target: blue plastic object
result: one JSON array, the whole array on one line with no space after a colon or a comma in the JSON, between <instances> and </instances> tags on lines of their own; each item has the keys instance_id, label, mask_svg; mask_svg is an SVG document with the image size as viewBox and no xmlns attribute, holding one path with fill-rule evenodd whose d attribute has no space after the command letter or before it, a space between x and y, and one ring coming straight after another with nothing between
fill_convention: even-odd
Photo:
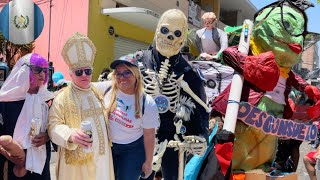
<instances>
[{"instance_id":1,"label":"blue plastic object","mask_svg":"<svg viewBox=\"0 0 320 180\"><path fill-rule=\"evenodd\" d=\"M59 80L64 79L64 75L60 72L56 72L52 75L52 79L55 84L57 84Z\"/></svg>"}]
</instances>

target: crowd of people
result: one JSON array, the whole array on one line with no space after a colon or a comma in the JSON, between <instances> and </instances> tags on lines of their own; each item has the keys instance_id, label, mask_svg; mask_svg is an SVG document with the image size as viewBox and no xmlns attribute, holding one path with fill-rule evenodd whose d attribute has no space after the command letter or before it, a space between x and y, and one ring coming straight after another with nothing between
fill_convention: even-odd
<instances>
[{"instance_id":1,"label":"crowd of people","mask_svg":"<svg viewBox=\"0 0 320 180\"><path fill-rule=\"evenodd\" d=\"M96 49L92 40L77 32L66 41L62 51L62 58L68 66L71 82L67 83L61 74L55 74L53 79L57 87L55 93L46 90L49 77L48 61L40 55L35 53L27 54L18 60L0 91L0 179L50 179L49 163L51 155L51 145L57 146L58 159L56 165L56 176L58 180L87 179L130 180L158 178L161 166L161 177L166 180L174 180L181 179L183 175L184 154L189 160L193 156L207 156L208 165L215 158L215 172L211 171L206 164L202 165L200 179L228 178L224 170L231 172L231 165L220 167L218 153L208 147L214 143L218 144L227 142L220 137L226 132L222 128L229 92L225 91L212 103L211 117L204 88L205 80L200 71L187 61L195 58L190 55L189 47L184 46L188 32L188 22L183 12L175 8L163 13L160 18L152 45L146 50L134 52L116 59L110 65L110 69L104 69L97 82L92 82L93 64L95 59ZM280 119L288 110L288 95L292 86L302 91L308 89L309 98L316 101L320 96L319 91L306 83L287 68L279 72L276 61L270 62L273 56L264 54L264 58L275 71L271 71L277 78L271 89L249 79L244 85L251 86L243 91L248 92L246 101ZM196 47L202 60L214 60L224 58L225 63L247 76L243 60L249 59L253 62L253 56L247 58L232 47L228 49L228 38L226 33L216 27L217 18L213 12L207 12L202 17L204 27L196 32ZM248 137L246 133L256 133L269 143L272 153L264 155L259 165L271 160L280 166L279 170L284 171L281 162L287 163L288 154L274 158L274 153L280 154L295 146L299 147L302 141L283 139L278 140L275 135L266 135L253 127L247 129L242 122L242 131L237 133L234 147L246 146L241 139ZM316 158L320 155L319 146L318 150L308 153L304 158L305 166L312 180L316 178L315 171ZM218 136L213 142L209 136L214 126L219 126ZM248 163L242 169L258 168L243 155L243 160ZM295 172L298 160L294 159L295 167L289 171ZM235 159L233 169L241 164ZM283 87L286 82L290 89ZM167 44L168 39L173 42ZM279 95L279 88L283 96ZM291 158L295 157L293 152Z\"/></svg>"}]
</instances>

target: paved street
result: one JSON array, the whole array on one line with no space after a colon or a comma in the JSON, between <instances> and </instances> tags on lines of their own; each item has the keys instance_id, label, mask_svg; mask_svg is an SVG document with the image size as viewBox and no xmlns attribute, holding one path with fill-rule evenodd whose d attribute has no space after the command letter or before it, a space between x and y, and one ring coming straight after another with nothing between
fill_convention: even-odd
<instances>
[{"instance_id":1,"label":"paved street","mask_svg":"<svg viewBox=\"0 0 320 180\"><path fill-rule=\"evenodd\" d=\"M300 158L298 167L297 172L299 175L299 176L298 180L309 180L309 179L304 166L303 159L302 159L305 154L311 150L312 150L312 147L305 142L300 146ZM52 153L51 164L50 168L52 180L56 180L55 175L55 165L57 153L55 152Z\"/></svg>"}]
</instances>

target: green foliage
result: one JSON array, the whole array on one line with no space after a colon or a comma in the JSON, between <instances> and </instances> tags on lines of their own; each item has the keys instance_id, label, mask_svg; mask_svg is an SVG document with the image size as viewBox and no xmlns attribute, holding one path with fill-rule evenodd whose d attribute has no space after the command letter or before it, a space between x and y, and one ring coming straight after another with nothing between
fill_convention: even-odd
<instances>
[{"instance_id":1,"label":"green foliage","mask_svg":"<svg viewBox=\"0 0 320 180\"><path fill-rule=\"evenodd\" d=\"M185 44L188 46L195 46L196 42L196 29L189 29L188 32L187 36L187 40Z\"/></svg>"}]
</instances>

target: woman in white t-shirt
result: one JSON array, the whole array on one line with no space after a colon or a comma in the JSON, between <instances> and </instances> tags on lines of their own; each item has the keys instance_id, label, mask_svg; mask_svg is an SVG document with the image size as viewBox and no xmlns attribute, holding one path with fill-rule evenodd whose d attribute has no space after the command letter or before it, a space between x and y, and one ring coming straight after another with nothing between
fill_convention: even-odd
<instances>
[{"instance_id":1,"label":"woman in white t-shirt","mask_svg":"<svg viewBox=\"0 0 320 180\"><path fill-rule=\"evenodd\" d=\"M107 91L104 97L105 102L110 125L110 133L113 145L112 150L114 166L116 180L130 180L139 179L141 173L147 178L152 172L152 162L155 140L155 128L159 127L158 109L152 97L143 93L143 81L136 61L130 54L114 61L110 66L113 70L112 78L111 89Z\"/></svg>"}]
</instances>

